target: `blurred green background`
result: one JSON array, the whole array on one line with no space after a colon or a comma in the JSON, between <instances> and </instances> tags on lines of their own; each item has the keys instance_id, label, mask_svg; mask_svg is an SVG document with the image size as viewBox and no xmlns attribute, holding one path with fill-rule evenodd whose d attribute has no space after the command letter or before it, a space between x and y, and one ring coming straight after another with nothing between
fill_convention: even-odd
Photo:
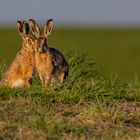
<instances>
[{"instance_id":1,"label":"blurred green background","mask_svg":"<svg viewBox=\"0 0 140 140\"><path fill-rule=\"evenodd\" d=\"M75 28L56 28L52 33L49 38L48 41L49 46L57 48L63 52L71 50L79 53L84 52L86 52L89 57L93 58L93 61L97 62L102 67L105 74L108 75L117 74L120 82L131 82L134 78L135 75L139 75L140 73L140 61L139 63L140 57L140 29L110 29L86 28L88 29L81 28L83 29ZM19 34L17 29L11 28L1 28L0 31L0 40L1 38L0 47L0 64L5 63L9 65L12 61L14 58L16 54L21 48L21 38Z\"/></svg>"}]
</instances>

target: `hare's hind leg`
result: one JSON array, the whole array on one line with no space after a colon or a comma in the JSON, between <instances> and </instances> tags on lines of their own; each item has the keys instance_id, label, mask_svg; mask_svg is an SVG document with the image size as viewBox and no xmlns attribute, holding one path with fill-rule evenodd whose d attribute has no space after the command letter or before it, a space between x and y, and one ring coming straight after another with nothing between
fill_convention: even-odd
<instances>
[{"instance_id":1,"label":"hare's hind leg","mask_svg":"<svg viewBox=\"0 0 140 140\"><path fill-rule=\"evenodd\" d=\"M65 73L63 72L61 72L58 77L58 78L60 82L60 83L64 83L65 81Z\"/></svg>"},{"instance_id":2,"label":"hare's hind leg","mask_svg":"<svg viewBox=\"0 0 140 140\"><path fill-rule=\"evenodd\" d=\"M68 77L68 71L61 71L58 76L59 81L62 83L66 82L66 81Z\"/></svg>"},{"instance_id":3,"label":"hare's hind leg","mask_svg":"<svg viewBox=\"0 0 140 140\"><path fill-rule=\"evenodd\" d=\"M24 87L30 87L32 84L32 78L28 79L27 79L24 85Z\"/></svg>"},{"instance_id":4,"label":"hare's hind leg","mask_svg":"<svg viewBox=\"0 0 140 140\"><path fill-rule=\"evenodd\" d=\"M24 87L25 83L23 79L19 79L15 81L11 84L12 89L13 88L20 88Z\"/></svg>"},{"instance_id":5,"label":"hare's hind leg","mask_svg":"<svg viewBox=\"0 0 140 140\"><path fill-rule=\"evenodd\" d=\"M11 87L17 88L30 87L32 85L28 82L30 81L28 80L23 79L25 80L22 79L18 79L20 80L16 80L16 81L12 83Z\"/></svg>"},{"instance_id":6,"label":"hare's hind leg","mask_svg":"<svg viewBox=\"0 0 140 140\"><path fill-rule=\"evenodd\" d=\"M26 82L24 85L24 87L29 87L32 86L28 83L30 82Z\"/></svg>"}]
</instances>

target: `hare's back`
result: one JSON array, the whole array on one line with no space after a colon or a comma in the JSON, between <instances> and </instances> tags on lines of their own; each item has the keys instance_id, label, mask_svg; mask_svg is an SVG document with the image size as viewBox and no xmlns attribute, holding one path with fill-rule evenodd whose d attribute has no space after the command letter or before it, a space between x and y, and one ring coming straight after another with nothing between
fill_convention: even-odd
<instances>
[{"instance_id":1,"label":"hare's back","mask_svg":"<svg viewBox=\"0 0 140 140\"><path fill-rule=\"evenodd\" d=\"M55 65L60 66L64 66L68 65L68 64L64 56L58 49L52 48L48 48L49 53L52 55L52 60Z\"/></svg>"}]
</instances>

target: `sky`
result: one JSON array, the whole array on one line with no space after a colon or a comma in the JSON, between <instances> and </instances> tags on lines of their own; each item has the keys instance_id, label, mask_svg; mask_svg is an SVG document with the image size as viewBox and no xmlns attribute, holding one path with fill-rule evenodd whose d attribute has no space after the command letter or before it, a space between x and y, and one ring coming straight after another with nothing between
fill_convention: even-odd
<instances>
[{"instance_id":1,"label":"sky","mask_svg":"<svg viewBox=\"0 0 140 140\"><path fill-rule=\"evenodd\" d=\"M17 20L21 20L23 19L28 20L29 18L33 18L39 22L41 23L45 22L48 18L53 18L56 25L70 25L81 26L79 25L92 26L140 26L140 0L0 0L0 25L13 25L15 24Z\"/></svg>"}]
</instances>

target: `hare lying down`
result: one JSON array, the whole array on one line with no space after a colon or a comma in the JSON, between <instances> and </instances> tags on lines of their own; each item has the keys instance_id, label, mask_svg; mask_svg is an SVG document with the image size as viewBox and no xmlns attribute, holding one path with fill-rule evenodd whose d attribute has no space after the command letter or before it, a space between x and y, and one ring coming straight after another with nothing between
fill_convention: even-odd
<instances>
[{"instance_id":1,"label":"hare lying down","mask_svg":"<svg viewBox=\"0 0 140 140\"><path fill-rule=\"evenodd\" d=\"M39 27L36 22L32 19L30 19L29 22L30 27L32 32L35 36L35 44L37 49L35 53L35 63L36 69L39 75L42 85L45 85L51 83L52 81L56 81L56 80L62 83L66 80L68 76L69 66L63 54L58 50L54 48L49 48L47 44L48 37L51 33L52 29L52 24L53 20L51 19L47 21L45 26L44 29L44 34L41 34L41 31Z\"/></svg>"},{"instance_id":2,"label":"hare lying down","mask_svg":"<svg viewBox=\"0 0 140 140\"><path fill-rule=\"evenodd\" d=\"M0 82L1 85L11 87L29 87L32 83L32 77L34 72L35 66L34 57L34 53L35 47L33 38L28 34L29 30L29 25L25 22L18 21L17 23L18 25L18 29L20 34L22 38L22 46L21 50L17 53L16 57L10 66L7 70L2 77L1 81Z\"/></svg>"}]
</instances>

